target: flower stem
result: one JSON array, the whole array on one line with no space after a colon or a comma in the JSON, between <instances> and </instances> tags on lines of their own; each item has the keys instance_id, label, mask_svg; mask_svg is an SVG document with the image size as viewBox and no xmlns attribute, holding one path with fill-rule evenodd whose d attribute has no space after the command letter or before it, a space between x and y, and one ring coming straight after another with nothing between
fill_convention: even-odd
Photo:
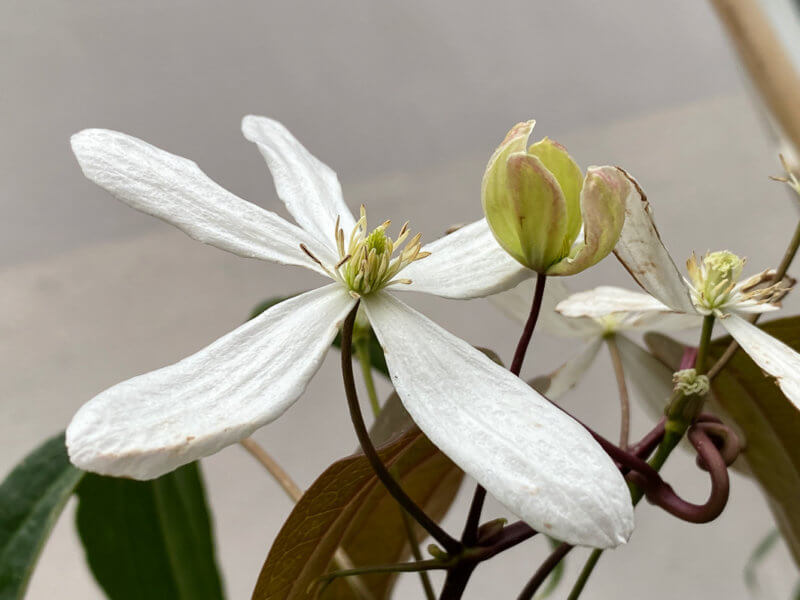
<instances>
[{"instance_id":1,"label":"flower stem","mask_svg":"<svg viewBox=\"0 0 800 600\"><path fill-rule=\"evenodd\" d=\"M369 338L361 336L358 339L354 340L354 344L357 356L359 361L364 383L366 388L372 411L376 418L381 409L374 382L370 357L369 344Z\"/></svg>"},{"instance_id":2,"label":"flower stem","mask_svg":"<svg viewBox=\"0 0 800 600\"><path fill-rule=\"evenodd\" d=\"M553 551L534 574L520 593L516 600L531 600L534 596L536 592L565 556L572 550L573 546L566 543L562 543Z\"/></svg>"},{"instance_id":3,"label":"flower stem","mask_svg":"<svg viewBox=\"0 0 800 600\"><path fill-rule=\"evenodd\" d=\"M800 221L798 221L794 234L770 283L775 283L779 282L783 279L792 263L800 247ZM739 347L736 341L732 340L724 352L714 365L709 369L708 374L709 379L715 378L727 364L736 352ZM756 324L762 314L755 314L750 319L750 323Z\"/></svg>"},{"instance_id":4,"label":"flower stem","mask_svg":"<svg viewBox=\"0 0 800 600\"><path fill-rule=\"evenodd\" d=\"M609 335L606 339L616 379L619 392L620 408L620 438L619 447L624 450L628 449L629 442L630 420L630 409L629 396L625 379L625 375L623 366L616 340L614 335Z\"/></svg>"},{"instance_id":5,"label":"flower stem","mask_svg":"<svg viewBox=\"0 0 800 600\"><path fill-rule=\"evenodd\" d=\"M373 415L376 420L381 411L381 407L378 399L373 377L370 355L370 330L366 328L366 332L359 334L358 329L354 329L353 342L359 362L363 379L368 395ZM398 506L412 555L417 562L424 560L414 532L410 516L402 507ZM421 570L419 574L426 600L435 600L435 594L427 571Z\"/></svg>"},{"instance_id":6,"label":"flower stem","mask_svg":"<svg viewBox=\"0 0 800 600\"><path fill-rule=\"evenodd\" d=\"M567 600L577 600L582 592L600 557L602 553L602 550L596 549L593 550L583 568L571 590Z\"/></svg>"},{"instance_id":7,"label":"flower stem","mask_svg":"<svg viewBox=\"0 0 800 600\"><path fill-rule=\"evenodd\" d=\"M413 524L407 512L400 507L398 507L400 511L403 523L409 543L412 555L416 562L419 563L423 561L423 557L413 529ZM436 596L429 576L426 570L421 570L418 572L421 584L422 585L426 600L435 600Z\"/></svg>"},{"instance_id":8,"label":"flower stem","mask_svg":"<svg viewBox=\"0 0 800 600\"><path fill-rule=\"evenodd\" d=\"M276 462L272 456L253 439L248 437L240 441L240 444L264 467L280 486L291 500L295 503L299 501L303 494L302 490L282 467Z\"/></svg>"},{"instance_id":9,"label":"flower stem","mask_svg":"<svg viewBox=\"0 0 800 600\"><path fill-rule=\"evenodd\" d=\"M354 379L352 361L352 339L355 320L358 307L358 302L345 320L342 330L341 353L341 364L343 381L352 422L361 447L379 480L383 483L387 490L408 514L428 532L449 554L456 554L461 551L462 545L447 533L434 521L409 497L398 483L387 470L372 442L365 424L359 403Z\"/></svg>"},{"instance_id":10,"label":"flower stem","mask_svg":"<svg viewBox=\"0 0 800 600\"><path fill-rule=\"evenodd\" d=\"M664 428L664 436L655 453L648 463L655 471L660 471L669 456L678 444L702 406L699 402L687 407L693 398L680 395L673 398ZM698 374L704 374L707 354L715 319L713 315L709 315L704 318L697 355L695 362L695 368ZM602 554L602 550L594 550L584 566L567 600L577 600ZM644 491L640 486L631 485L632 502L635 507L644 496Z\"/></svg>"}]
</instances>

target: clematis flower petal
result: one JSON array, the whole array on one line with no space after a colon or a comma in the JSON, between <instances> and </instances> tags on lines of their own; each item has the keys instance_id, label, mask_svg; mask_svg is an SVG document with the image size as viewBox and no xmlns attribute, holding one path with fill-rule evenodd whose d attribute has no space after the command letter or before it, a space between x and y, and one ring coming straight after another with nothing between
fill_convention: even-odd
<instances>
[{"instance_id":1,"label":"clematis flower petal","mask_svg":"<svg viewBox=\"0 0 800 600\"><path fill-rule=\"evenodd\" d=\"M306 256L298 244L303 243L320 259L335 265L336 255L303 230L276 215L238 197L222 188L205 175L194 162L159 149L139 139L114 131L99 129L88 129L73 135L70 143L85 176L131 207L159 218L177 227L195 239L241 256L306 267L324 274L323 270Z\"/></svg>"},{"instance_id":2,"label":"clematis flower petal","mask_svg":"<svg viewBox=\"0 0 800 600\"><path fill-rule=\"evenodd\" d=\"M571 295L556 306L556 311L567 317L585 317L600 318L617 312L645 312L649 311L670 312L669 308L661 302L650 295L613 286L600 286L593 289Z\"/></svg>"},{"instance_id":3,"label":"clematis flower petal","mask_svg":"<svg viewBox=\"0 0 800 600\"><path fill-rule=\"evenodd\" d=\"M386 353L387 364L395 387L411 417L437 446L508 508L538 530L570 543L606 548L624 543L632 531L633 517L630 494L618 470L585 429L519 379L464 342L390 295L379 293L364 299L364 305L373 328Z\"/></svg>"},{"instance_id":4,"label":"clematis flower petal","mask_svg":"<svg viewBox=\"0 0 800 600\"><path fill-rule=\"evenodd\" d=\"M78 467L101 474L146 479L154 478L242 439L282 414L301 394L320 365L344 318L356 301L337 283L306 293L276 305L205 348L173 365L139 376L109 388L84 405L74 417L66 432L66 441L71 460Z\"/></svg>"},{"instance_id":5,"label":"clematis flower petal","mask_svg":"<svg viewBox=\"0 0 800 600\"><path fill-rule=\"evenodd\" d=\"M598 353L603 342L603 337L594 337L585 345L581 352L569 360L555 371L546 376L549 383L546 389L542 390L550 400L555 400L561 397L576 385L593 363Z\"/></svg>"},{"instance_id":6,"label":"clematis flower petal","mask_svg":"<svg viewBox=\"0 0 800 600\"><path fill-rule=\"evenodd\" d=\"M338 216L344 232L348 235L356 222L343 199L341 187L336 174L332 169L311 154L280 122L264 117L249 115L242 120L242 130L245 138L256 144L265 159L274 179L277 193L298 224L334 250L334 232Z\"/></svg>"},{"instance_id":7,"label":"clematis flower petal","mask_svg":"<svg viewBox=\"0 0 800 600\"><path fill-rule=\"evenodd\" d=\"M571 275L589 268L607 256L615 248L625 219L625 205L633 187L618 168L607 167L590 167L587 172L581 193L581 209L583 224L583 241L576 244L568 256L547 269L547 275Z\"/></svg>"},{"instance_id":8,"label":"clematis flower petal","mask_svg":"<svg viewBox=\"0 0 800 600\"><path fill-rule=\"evenodd\" d=\"M673 370L666 366L651 354L623 335L616 335L615 339L626 378L631 383L649 416L655 420L659 419L664 416L665 409L669 402L673 389L672 376Z\"/></svg>"},{"instance_id":9,"label":"clematis flower petal","mask_svg":"<svg viewBox=\"0 0 800 600\"><path fill-rule=\"evenodd\" d=\"M401 273L400 277L411 279L411 284L396 284L393 289L423 292L454 299L464 299L482 297L500 292L513 287L524 279L534 276L534 272L519 264L498 245L485 219L480 219L422 247L421 252L431 252L430 256L410 264Z\"/></svg>"},{"instance_id":10,"label":"clematis flower petal","mask_svg":"<svg viewBox=\"0 0 800 600\"><path fill-rule=\"evenodd\" d=\"M696 312L684 280L662 242L653 220L652 212L646 197L637 182L629 175L625 173L635 189L626 197L625 221L614 251L618 259L642 288L647 292L675 311L692 314Z\"/></svg>"},{"instance_id":11,"label":"clematis flower petal","mask_svg":"<svg viewBox=\"0 0 800 600\"><path fill-rule=\"evenodd\" d=\"M788 346L765 332L736 314L730 314L718 320L744 350L762 370L775 378L777 383L784 394L796 407L800 408L800 355Z\"/></svg>"},{"instance_id":12,"label":"clematis flower petal","mask_svg":"<svg viewBox=\"0 0 800 600\"><path fill-rule=\"evenodd\" d=\"M537 325L550 334L561 337L588 337L602 334L603 328L595 320L588 318L568 318L556 311L556 306L563 300L569 296L569 292L561 280L556 278L551 278L546 283ZM489 300L510 317L521 323L526 323L530 312L535 286L535 278L524 281L512 289L491 296Z\"/></svg>"}]
</instances>

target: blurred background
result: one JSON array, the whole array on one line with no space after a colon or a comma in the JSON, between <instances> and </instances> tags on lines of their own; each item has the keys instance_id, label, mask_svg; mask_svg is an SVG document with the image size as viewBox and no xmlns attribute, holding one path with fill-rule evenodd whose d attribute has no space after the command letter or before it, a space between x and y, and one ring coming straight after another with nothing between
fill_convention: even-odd
<instances>
[{"instance_id":1,"label":"blurred background","mask_svg":"<svg viewBox=\"0 0 800 600\"><path fill-rule=\"evenodd\" d=\"M44 438L63 429L79 405L112 383L181 359L238 325L261 299L310 289L318 283L313 274L238 258L199 244L154 219L127 208L84 179L69 149L69 135L89 126L121 130L196 161L214 180L238 195L286 216L259 153L239 134L240 117L251 112L280 119L311 151L338 171L350 208L366 203L373 219L407 220L430 241L451 225L480 217L479 183L489 154L516 121L537 118L536 138L548 135L565 144L580 165L619 164L636 176L649 194L663 238L679 264L694 250L729 249L748 257L753 272L776 264L795 226L798 211L783 188L766 177L781 174L776 142L763 109L711 5L697 0L588 2L476 1L223 2L203 1L75 2L6 0L0 8L0 299L0 472L5 473ZM735 476L729 508L717 522L703 526L685 525L644 504L638 510L637 530L629 545L605 556L591 580L586 598L747 598L741 571L758 540L770 530L773 522L759 491L748 479ZM270 544L292 507L282 492L242 448L234 446L203 462L229 598L248 598ZM331 355L301 400L284 418L255 435L304 488L335 458L351 453L356 443L346 412L335 356ZM84 563L68 507L44 552L28 592L30 598L102 598ZM407 294L405 299L456 334L509 360L520 328L484 301L455 302ZM537 540L480 567L465 598L514 598L548 550ZM615 436L618 415L613 373L605 355L564 404L605 433ZM525 367L527 376L550 371L577 350L565 341L538 336ZM681 493L697 502L706 497L706 481L686 455L676 453L665 471ZM786 598L798 575L786 552L780 549L767 567L770 598ZM568 283L576 290L601 283L635 285L612 258ZM778 1L764 5L780 37L791 46L800 40L792 4ZM460 529L473 485L467 483L445 524ZM564 597L586 553L577 552L569 557L566 581L555 597ZM420 598L417 579L411 575L398 587L397 598ZM633 434L642 434L649 421L637 410ZM499 504L489 503L486 518L505 515ZM796 296L785 303L790 313L800 310Z\"/></svg>"}]
</instances>

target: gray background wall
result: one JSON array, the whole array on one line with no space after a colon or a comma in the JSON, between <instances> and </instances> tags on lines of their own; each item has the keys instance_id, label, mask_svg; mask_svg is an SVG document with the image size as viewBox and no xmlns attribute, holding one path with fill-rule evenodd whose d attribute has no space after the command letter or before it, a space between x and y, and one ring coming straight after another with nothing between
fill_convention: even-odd
<instances>
[{"instance_id":1,"label":"gray background wall","mask_svg":"<svg viewBox=\"0 0 800 600\"><path fill-rule=\"evenodd\" d=\"M128 209L83 178L69 150L68 135L89 126L119 129L196 160L209 175L237 194L283 214L260 156L238 133L241 115L251 112L277 117L340 175L350 207L366 202L374 218L408 219L430 241L451 224L479 217L479 182L487 156L513 123L533 116L539 121L536 136L549 135L564 143L581 164L621 164L637 176L651 196L663 235L679 262L692 251L727 247L749 257L754 270L775 263L794 225L795 209L766 175L779 172L773 148L708 4L694 0L589 2L318 2L71 2L6 0L0 8L0 202L0 366L0 471L5 472L44 437L63 428L79 405L109 384L184 357L237 325L260 298L308 289L317 282L312 275L240 259L197 244L159 222ZM749 481L735 477L730 508L715 524L699 527L678 523L646 505L639 509L636 535L628 546L604 558L586 598L745 598L741 570L754 544L772 525L759 493ZM263 558L290 506L276 486L240 448L232 447L206 461L206 475L216 519L220 557L231 599L248 597ZM330 461L354 448L333 360L328 360L302 400L280 421L255 436L306 487ZM28 597L101 598L84 566L71 521L71 506L45 549ZM409 295L410 302L465 339L510 356L518 327L483 301L459 303ZM513 598L547 550L539 541L481 567L467 598ZM566 404L611 435L617 415L612 373L604 356ZM563 341L539 337L525 369L530 376L555 367L576 349ZM666 472L690 498L705 497L705 482L685 456L676 456ZM797 574L784 553L767 566L774 598L785 597ZM577 289L602 282L634 285L610 259L571 283ZM471 486L467 486L446 523L460 527ZM417 580L408 577L397 597L418 597ZM577 552L566 577L571 581L581 561ZM648 422L637 412L634 431L643 432ZM486 516L505 513L493 502Z\"/></svg>"}]
</instances>

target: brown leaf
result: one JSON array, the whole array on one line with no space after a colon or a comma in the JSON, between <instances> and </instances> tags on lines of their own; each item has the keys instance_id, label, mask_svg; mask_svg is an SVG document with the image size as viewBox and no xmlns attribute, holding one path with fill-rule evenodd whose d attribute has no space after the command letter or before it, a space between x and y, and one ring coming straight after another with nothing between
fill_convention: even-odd
<instances>
[{"instance_id":1,"label":"brown leaf","mask_svg":"<svg viewBox=\"0 0 800 600\"><path fill-rule=\"evenodd\" d=\"M409 546L399 506L378 481L365 457L359 453L335 462L309 488L295 507L276 538L260 574L253 595L254 600L294 600L316 598L319 588L313 585L320 576L336 567L332 565L333 556L340 543L354 565L362 566L401 562L409 557ZM464 474L415 427L408 429L410 418L404 412L398 400L389 400L373 428L373 439L394 438L380 448L381 458L409 495L435 519L440 519L451 505ZM360 580L369 590L375 600L387 598L395 579L391 574L361 575ZM320 597L326 600L350 600L357 597L345 580L335 580ZM417 529L418 540L425 536Z\"/></svg>"}]
</instances>

